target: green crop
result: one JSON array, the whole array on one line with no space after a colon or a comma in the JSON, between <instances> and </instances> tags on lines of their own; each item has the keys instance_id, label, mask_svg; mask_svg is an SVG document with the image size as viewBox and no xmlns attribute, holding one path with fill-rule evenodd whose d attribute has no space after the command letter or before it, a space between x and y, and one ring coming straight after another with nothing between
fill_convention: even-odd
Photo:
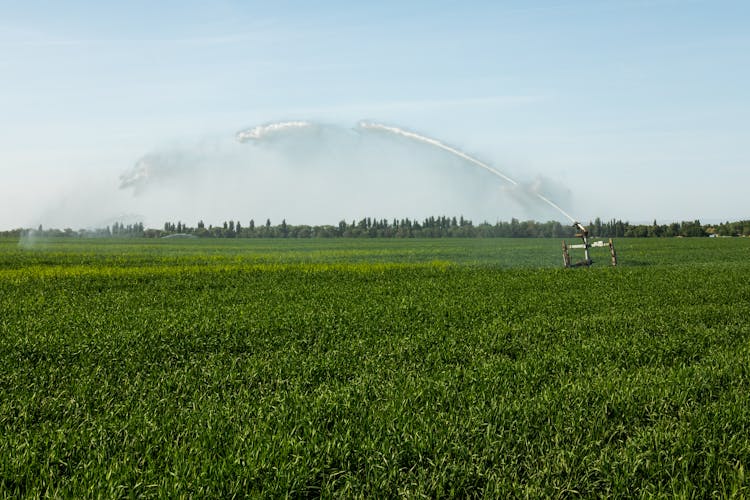
<instances>
[{"instance_id":1,"label":"green crop","mask_svg":"<svg viewBox=\"0 0 750 500\"><path fill-rule=\"evenodd\" d=\"M750 458L750 239L617 241L622 266L564 270L557 240L468 240L288 242L44 242L31 250L0 241L0 496L122 497L341 496L345 497L442 496L749 496L750 484L744 469Z\"/></svg>"}]
</instances>

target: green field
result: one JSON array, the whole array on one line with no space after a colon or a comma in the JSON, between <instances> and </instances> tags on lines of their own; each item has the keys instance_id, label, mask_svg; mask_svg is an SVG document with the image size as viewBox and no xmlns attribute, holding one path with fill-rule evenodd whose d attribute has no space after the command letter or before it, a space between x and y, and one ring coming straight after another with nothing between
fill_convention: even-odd
<instances>
[{"instance_id":1,"label":"green field","mask_svg":"<svg viewBox=\"0 0 750 500\"><path fill-rule=\"evenodd\" d=\"M443 496L620 496L750 496L750 324L750 238L616 240L621 266L609 268L607 251L593 253L600 263L589 269L562 270L559 240L72 240L40 241L29 247L0 239L0 496L123 497L340 496L344 497Z\"/></svg>"}]
</instances>

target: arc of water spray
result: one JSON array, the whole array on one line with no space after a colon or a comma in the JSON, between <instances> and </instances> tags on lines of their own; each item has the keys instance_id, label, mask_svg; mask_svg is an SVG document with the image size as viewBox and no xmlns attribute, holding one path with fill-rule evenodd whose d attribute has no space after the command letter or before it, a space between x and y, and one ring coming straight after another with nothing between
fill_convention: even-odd
<instances>
[{"instance_id":1,"label":"arc of water spray","mask_svg":"<svg viewBox=\"0 0 750 500\"><path fill-rule=\"evenodd\" d=\"M450 153L471 163L499 177L514 186L518 186L518 182L499 170L481 161L458 149L450 146L436 139L397 127L369 121L360 121L357 125L358 129L380 131L396 135L427 144ZM263 141L277 134L292 130L311 128L315 125L312 121L288 121L268 123L240 131L236 134L236 138L239 142L258 141ZM562 214L576 225L576 220L559 206L548 198L537 191L531 191L536 197Z\"/></svg>"},{"instance_id":2,"label":"arc of water spray","mask_svg":"<svg viewBox=\"0 0 750 500\"><path fill-rule=\"evenodd\" d=\"M436 139L431 138L409 131L400 128L372 122L362 121L358 123L359 128L374 130L379 130L402 136L407 138L426 143L449 152L474 164L500 177L513 185L517 185L518 183L498 170L482 162L459 150L449 146Z\"/></svg>"},{"instance_id":3,"label":"arc of water spray","mask_svg":"<svg viewBox=\"0 0 750 500\"><path fill-rule=\"evenodd\" d=\"M462 151L447 145L438 140L396 127L368 121L362 121L358 123L358 128L369 130L378 130L397 135L428 144L453 154L499 177L517 187L519 183L495 168L475 158ZM560 207L549 199L538 192L533 192L538 198L554 208L575 224L577 221Z\"/></svg>"}]
</instances>

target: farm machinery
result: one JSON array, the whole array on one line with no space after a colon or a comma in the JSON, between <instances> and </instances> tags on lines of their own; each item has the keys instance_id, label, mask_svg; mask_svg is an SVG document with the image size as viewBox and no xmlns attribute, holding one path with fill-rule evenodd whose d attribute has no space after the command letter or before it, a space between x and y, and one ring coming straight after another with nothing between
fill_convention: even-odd
<instances>
[{"instance_id":1,"label":"farm machinery","mask_svg":"<svg viewBox=\"0 0 750 500\"><path fill-rule=\"evenodd\" d=\"M579 222L574 222L573 226L579 231L574 237L581 238L582 244L567 244L563 239L562 246L562 250L564 267L569 268L573 267L590 266L593 262L590 256L590 248L609 247L612 266L617 266L617 258L615 249L611 237L608 242L601 240L590 242L588 229ZM576 263L571 263L571 259L569 249L584 249L584 259Z\"/></svg>"}]
</instances>

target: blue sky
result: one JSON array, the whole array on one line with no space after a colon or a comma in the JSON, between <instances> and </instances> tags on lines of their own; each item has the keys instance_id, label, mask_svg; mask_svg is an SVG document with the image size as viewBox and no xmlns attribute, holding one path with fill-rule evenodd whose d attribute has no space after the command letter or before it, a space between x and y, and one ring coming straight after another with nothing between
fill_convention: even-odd
<instances>
[{"instance_id":1,"label":"blue sky","mask_svg":"<svg viewBox=\"0 0 750 500\"><path fill-rule=\"evenodd\" d=\"M307 119L348 127L366 117L428 134L478 156L522 182L542 178L576 215L585 221L598 216L634 221L749 219L750 153L750 1L600 0L462 2L445 0L426 2L254 2L248 1L0 2L0 166L4 179L0 204L0 228L45 224L78 226L126 214L137 214L152 226L196 215L178 205L190 197L172 196L169 208L117 188L119 176L150 150L201 149L208 143L219 144L244 127L277 120ZM260 196L256 205L245 199L206 216L210 218L286 218L295 223L336 223L331 214L346 218L364 215L355 198L318 214L314 194L303 201L310 221ZM529 213L512 205L462 206L459 198L446 204L444 212L462 211L475 218L508 220L512 217L558 218L558 213ZM366 215L396 216L396 210L412 207L370 197ZM292 177L267 184L267 191L295 183ZM218 180L223 174L219 164L208 166ZM440 203L425 203L433 212Z\"/></svg>"}]
</instances>

